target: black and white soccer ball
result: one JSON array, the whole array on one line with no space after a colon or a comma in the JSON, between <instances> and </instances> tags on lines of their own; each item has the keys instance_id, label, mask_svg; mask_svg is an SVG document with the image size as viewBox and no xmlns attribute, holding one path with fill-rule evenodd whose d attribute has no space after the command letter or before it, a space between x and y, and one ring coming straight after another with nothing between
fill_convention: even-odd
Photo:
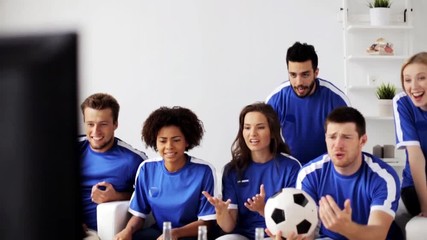
<instances>
[{"instance_id":1,"label":"black and white soccer ball","mask_svg":"<svg viewBox=\"0 0 427 240\"><path fill-rule=\"evenodd\" d=\"M282 233L282 237L286 237L290 232L294 232L298 234L302 234L306 236L312 234L318 223L318 219L317 206L313 199L304 191L294 188L285 188L269 198L266 203L264 211L266 225L272 234L276 234L279 229Z\"/></svg>"}]
</instances>

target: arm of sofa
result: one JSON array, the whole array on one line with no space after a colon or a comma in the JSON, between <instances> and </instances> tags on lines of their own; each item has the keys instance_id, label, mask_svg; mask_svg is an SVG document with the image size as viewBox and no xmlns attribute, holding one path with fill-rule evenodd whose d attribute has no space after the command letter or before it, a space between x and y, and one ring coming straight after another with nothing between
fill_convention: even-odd
<instances>
[{"instance_id":1,"label":"arm of sofa","mask_svg":"<svg viewBox=\"0 0 427 240\"><path fill-rule=\"evenodd\" d=\"M114 201L112 202L102 203L97 206L97 215L98 235L101 240L113 240L115 235L119 232L124 229L131 215L128 211L129 201Z\"/></svg>"},{"instance_id":2,"label":"arm of sofa","mask_svg":"<svg viewBox=\"0 0 427 240\"><path fill-rule=\"evenodd\" d=\"M119 232L124 229L131 215L128 211L129 205L129 201L115 201L111 202L103 203L97 206L97 215L98 235L101 240L113 240L115 235ZM149 227L155 223L154 219L150 213L145 220L144 224L144 228Z\"/></svg>"},{"instance_id":3,"label":"arm of sofa","mask_svg":"<svg viewBox=\"0 0 427 240\"><path fill-rule=\"evenodd\" d=\"M406 225L406 239L409 240L415 240L426 239L427 232L426 228L427 224L427 219L426 217L414 216Z\"/></svg>"}]
</instances>

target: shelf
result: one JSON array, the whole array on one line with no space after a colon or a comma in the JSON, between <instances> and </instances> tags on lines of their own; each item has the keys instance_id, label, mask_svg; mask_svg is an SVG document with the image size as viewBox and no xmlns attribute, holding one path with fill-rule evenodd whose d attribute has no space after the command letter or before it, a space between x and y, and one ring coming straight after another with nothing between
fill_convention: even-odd
<instances>
[{"instance_id":1,"label":"shelf","mask_svg":"<svg viewBox=\"0 0 427 240\"><path fill-rule=\"evenodd\" d=\"M358 90L362 91L367 90L377 90L375 89L379 86L373 85L349 85L347 88L347 90ZM396 93L401 92L402 90L402 88L398 86L394 86L396 87Z\"/></svg>"},{"instance_id":2,"label":"shelf","mask_svg":"<svg viewBox=\"0 0 427 240\"><path fill-rule=\"evenodd\" d=\"M382 160L388 163L396 163L401 162L401 159L397 158L382 158Z\"/></svg>"},{"instance_id":3,"label":"shelf","mask_svg":"<svg viewBox=\"0 0 427 240\"><path fill-rule=\"evenodd\" d=\"M383 30L381 29L388 30L410 30L414 28L412 25L407 24L403 23L401 24L397 24L382 26L373 26L368 23L348 23L347 27L347 31L358 30L370 30L368 29L377 30Z\"/></svg>"},{"instance_id":4,"label":"shelf","mask_svg":"<svg viewBox=\"0 0 427 240\"><path fill-rule=\"evenodd\" d=\"M404 167L405 165L405 164L401 159L397 158L382 158L382 160L391 166L396 167L394 166L400 167Z\"/></svg>"},{"instance_id":5,"label":"shelf","mask_svg":"<svg viewBox=\"0 0 427 240\"><path fill-rule=\"evenodd\" d=\"M377 88L377 86L371 85L350 85L346 88L349 90L373 90Z\"/></svg>"},{"instance_id":6,"label":"shelf","mask_svg":"<svg viewBox=\"0 0 427 240\"><path fill-rule=\"evenodd\" d=\"M367 60L365 61L382 60L400 60L402 61L407 59L409 57L405 55L350 55L346 58L349 60L362 61Z\"/></svg>"},{"instance_id":7,"label":"shelf","mask_svg":"<svg viewBox=\"0 0 427 240\"><path fill-rule=\"evenodd\" d=\"M365 116L365 119L368 120L384 121L387 121L394 120L394 117L392 116Z\"/></svg>"},{"instance_id":8,"label":"shelf","mask_svg":"<svg viewBox=\"0 0 427 240\"><path fill-rule=\"evenodd\" d=\"M376 144L384 145L385 143L392 144L395 142L395 131L393 109L391 105L386 115L376 95L376 90L381 83L392 83L396 88L397 92L403 91L401 84L400 68L405 61L412 55L415 30L419 26L414 21L414 16L411 3L416 0L393 0L393 7L390 18L391 21L389 25L377 26L371 25L369 10L366 6L366 0L362 1L358 0L342 0L342 9L340 17L342 17L343 57L344 86L345 92L353 106L359 109L364 116L367 130L370 140L364 145L364 149L373 149ZM389 43L393 44L394 55L370 55L367 50L380 39L378 38L383 38ZM406 160L402 153L395 152L395 158L382 158L382 160L399 172L406 166Z\"/></svg>"}]
</instances>

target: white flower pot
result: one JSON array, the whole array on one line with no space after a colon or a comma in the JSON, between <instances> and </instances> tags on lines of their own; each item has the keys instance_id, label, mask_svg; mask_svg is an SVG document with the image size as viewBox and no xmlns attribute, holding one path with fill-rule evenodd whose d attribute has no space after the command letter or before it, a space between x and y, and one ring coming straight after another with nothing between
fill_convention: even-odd
<instances>
[{"instance_id":1,"label":"white flower pot","mask_svg":"<svg viewBox=\"0 0 427 240\"><path fill-rule=\"evenodd\" d=\"M370 21L371 25L378 26L388 25L390 24L391 14L391 9L389 8L370 8Z\"/></svg>"},{"instance_id":2,"label":"white flower pot","mask_svg":"<svg viewBox=\"0 0 427 240\"><path fill-rule=\"evenodd\" d=\"M379 116L386 117L394 116L393 115L393 103L392 99L379 99L378 102L378 110Z\"/></svg>"}]
</instances>

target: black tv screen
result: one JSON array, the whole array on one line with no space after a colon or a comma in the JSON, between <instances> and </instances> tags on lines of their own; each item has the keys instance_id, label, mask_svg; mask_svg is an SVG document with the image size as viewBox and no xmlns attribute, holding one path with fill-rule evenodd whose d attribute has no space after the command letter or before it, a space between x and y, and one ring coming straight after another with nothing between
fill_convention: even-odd
<instances>
[{"instance_id":1,"label":"black tv screen","mask_svg":"<svg viewBox=\"0 0 427 240\"><path fill-rule=\"evenodd\" d=\"M79 169L76 151L77 121L77 41L77 33L50 33L49 34L4 36L0 36L0 194L0 239L81 239L81 215L79 183Z\"/></svg>"}]
</instances>

